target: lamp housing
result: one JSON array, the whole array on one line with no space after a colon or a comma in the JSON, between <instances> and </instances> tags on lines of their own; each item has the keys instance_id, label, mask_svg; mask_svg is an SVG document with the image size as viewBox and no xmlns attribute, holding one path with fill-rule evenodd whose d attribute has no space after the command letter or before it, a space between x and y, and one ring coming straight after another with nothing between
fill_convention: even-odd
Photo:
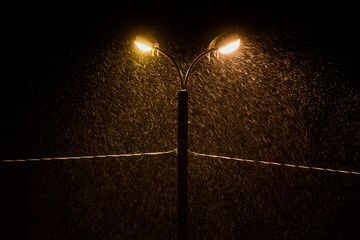
<instances>
[{"instance_id":1,"label":"lamp housing","mask_svg":"<svg viewBox=\"0 0 360 240\"><path fill-rule=\"evenodd\" d=\"M137 36L135 40L135 43L137 47L141 50L146 52L149 51L156 49L154 48L159 48L159 45L157 41L151 36L145 36L147 37L141 36Z\"/></svg>"},{"instance_id":2,"label":"lamp housing","mask_svg":"<svg viewBox=\"0 0 360 240\"><path fill-rule=\"evenodd\" d=\"M235 51L240 45L240 39L238 35L239 34L234 33L228 34L229 33L225 33L218 36L214 39L213 39L209 45L209 50L212 49L221 53L229 53Z\"/></svg>"}]
</instances>

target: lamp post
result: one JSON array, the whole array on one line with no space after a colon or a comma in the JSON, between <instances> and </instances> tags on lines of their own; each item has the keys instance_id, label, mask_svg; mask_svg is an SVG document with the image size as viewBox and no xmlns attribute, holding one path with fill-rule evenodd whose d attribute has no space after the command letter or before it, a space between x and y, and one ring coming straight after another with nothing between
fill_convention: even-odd
<instances>
[{"instance_id":1,"label":"lamp post","mask_svg":"<svg viewBox=\"0 0 360 240\"><path fill-rule=\"evenodd\" d=\"M215 38L210 44L207 50L197 56L191 64L184 77L182 72L175 60L166 52L159 48L159 44L153 37L149 36L147 37L137 36L135 40L136 46L141 50L147 52L152 51L152 55L158 54L160 52L171 60L175 67L179 75L180 83L180 89L178 92L178 116L177 153L178 176L177 197L177 217L178 225L177 236L179 240L188 239L188 212L187 189L188 191L187 178L188 152L188 99L187 82L192 69L199 60L204 56L213 52L218 58L220 53L229 53L234 51L240 46L240 40L238 35L233 33L234 34L222 34Z\"/></svg>"}]
</instances>

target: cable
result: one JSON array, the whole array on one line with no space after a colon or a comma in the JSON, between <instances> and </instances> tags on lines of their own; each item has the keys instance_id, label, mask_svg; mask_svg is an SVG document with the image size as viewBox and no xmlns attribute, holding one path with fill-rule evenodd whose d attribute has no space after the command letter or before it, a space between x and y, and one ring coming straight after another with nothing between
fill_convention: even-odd
<instances>
[{"instance_id":1,"label":"cable","mask_svg":"<svg viewBox=\"0 0 360 240\"><path fill-rule=\"evenodd\" d=\"M103 155L86 156L64 157L57 157L35 158L27 159L5 160L0 160L0 162L6 163L19 162L28 162L41 161L64 160L76 160L85 159L108 158L130 157L141 156L147 156L164 155L168 155L177 154L177 149L163 152L134 153L132 154L125 154ZM195 156L207 157L224 159L229 160L233 160L243 162L256 163L269 165L273 165L287 167L306 169L333 172L349 174L360 175L360 172L354 171L350 171L335 169L308 166L291 164L282 163L267 161L255 160L238 158L223 156L213 155L194 152L189 150L189 152Z\"/></svg>"},{"instance_id":2,"label":"cable","mask_svg":"<svg viewBox=\"0 0 360 240\"><path fill-rule=\"evenodd\" d=\"M65 157L55 157L37 158L27 159L7 160L2 160L0 161L6 163L15 162L26 162L43 161L62 160L75 160L86 159L105 158L114 158L125 157L144 156L164 155L169 155L174 154L178 151L176 149L164 152L155 152L141 153L125 154L105 155L85 156Z\"/></svg>"},{"instance_id":3,"label":"cable","mask_svg":"<svg viewBox=\"0 0 360 240\"><path fill-rule=\"evenodd\" d=\"M325 168L317 167L313 167L301 165L287 164L275 162L266 161L254 160L245 159L237 158L222 156L213 155L197 153L192 151L188 152L196 156L218 158L230 160L234 160L242 162L257 163L261 164L272 165L288 167L305 169L318 170L322 171L333 172L349 174L360 175L360 172L354 171L350 171L334 169Z\"/></svg>"}]
</instances>

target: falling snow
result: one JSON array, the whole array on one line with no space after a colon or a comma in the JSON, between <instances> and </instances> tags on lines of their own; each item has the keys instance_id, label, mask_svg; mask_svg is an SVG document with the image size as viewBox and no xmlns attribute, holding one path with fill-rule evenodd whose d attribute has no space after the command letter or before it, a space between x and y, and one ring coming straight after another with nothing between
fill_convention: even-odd
<instances>
[{"instance_id":1,"label":"falling snow","mask_svg":"<svg viewBox=\"0 0 360 240\"><path fill-rule=\"evenodd\" d=\"M263 29L243 34L239 51L234 54L202 59L195 68L188 84L189 96L189 124L190 151L285 163L353 170L360 170L359 150L360 146L360 96L351 71L351 65L325 48L310 44L289 29ZM8 121L9 128L1 142L2 158L48 157L164 151L176 149L176 120L177 108L176 95L180 85L176 71L166 57L143 54L134 47L130 33L113 30L102 33L94 33L93 39L79 48L55 53L38 64L45 69L40 76L35 74L29 78L27 98L16 105L17 110ZM72 238L123 239L142 238L175 239L176 230L176 156L171 156L145 157L5 165L0 166L1 172L8 172L3 180L5 201L12 206L7 209L8 235L24 237L26 233L35 238L60 239L62 234ZM263 166L191 156L189 160L189 234L192 239L310 239L356 239L359 234L359 178L269 166ZM180 35L168 30L169 35L154 32L162 48L173 55L183 71L215 36L202 32ZM51 61L52 71L44 62ZM30 221L30 229L24 229Z\"/></svg>"}]
</instances>

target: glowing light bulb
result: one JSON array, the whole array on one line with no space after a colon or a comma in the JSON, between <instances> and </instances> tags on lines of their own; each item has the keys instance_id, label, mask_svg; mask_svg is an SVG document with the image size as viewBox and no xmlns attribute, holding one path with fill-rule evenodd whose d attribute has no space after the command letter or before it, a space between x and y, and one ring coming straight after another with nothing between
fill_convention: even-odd
<instances>
[{"instance_id":1,"label":"glowing light bulb","mask_svg":"<svg viewBox=\"0 0 360 240\"><path fill-rule=\"evenodd\" d=\"M159 45L158 43L153 37L149 36L143 37L145 36L137 36L134 42L135 42L136 46L141 50L145 52L153 51L152 52L153 57L154 55L154 50L159 47Z\"/></svg>"},{"instance_id":2,"label":"glowing light bulb","mask_svg":"<svg viewBox=\"0 0 360 240\"><path fill-rule=\"evenodd\" d=\"M136 46L141 50L147 52L152 50L153 48L145 44L137 42L136 40L135 42Z\"/></svg>"},{"instance_id":3,"label":"glowing light bulb","mask_svg":"<svg viewBox=\"0 0 360 240\"><path fill-rule=\"evenodd\" d=\"M215 38L210 44L208 50L212 49L217 52L220 53L226 54L235 51L240 45L240 39L238 35L239 34L234 33L230 34L224 33Z\"/></svg>"},{"instance_id":4,"label":"glowing light bulb","mask_svg":"<svg viewBox=\"0 0 360 240\"><path fill-rule=\"evenodd\" d=\"M220 48L218 51L221 53L226 53L224 54L229 53L235 51L240 45L240 39L238 39L238 40L231 43L230 43L224 47Z\"/></svg>"}]
</instances>

